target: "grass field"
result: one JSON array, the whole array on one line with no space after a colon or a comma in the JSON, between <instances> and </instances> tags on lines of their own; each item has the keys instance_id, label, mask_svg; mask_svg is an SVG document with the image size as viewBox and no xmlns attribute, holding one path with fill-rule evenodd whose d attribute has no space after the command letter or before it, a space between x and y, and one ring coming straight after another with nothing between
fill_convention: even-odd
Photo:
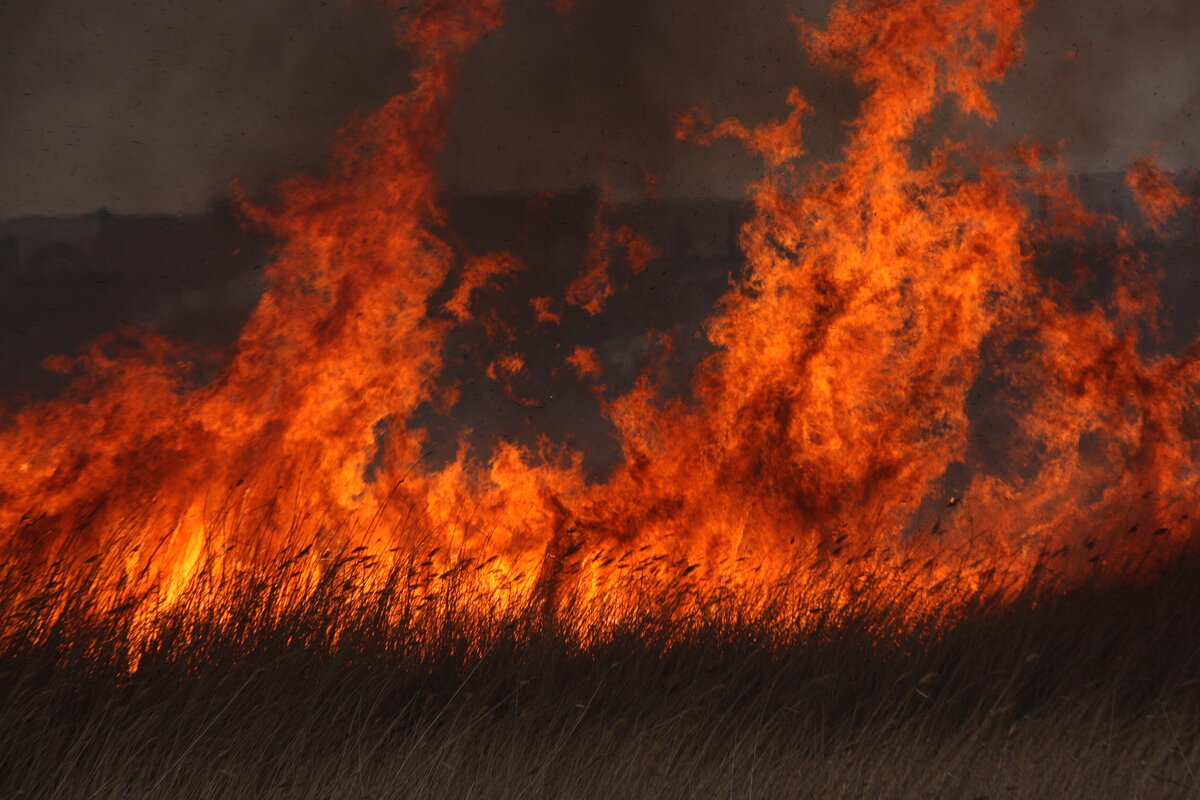
<instances>
[{"instance_id":1,"label":"grass field","mask_svg":"<svg viewBox=\"0 0 1200 800\"><path fill-rule=\"evenodd\" d=\"M276 565L199 581L146 625L135 600L98 614L95 584L73 571L55 578L34 598L21 591L30 576L9 564L0 599L0 798L777 798L1093 798L1184 797L1200 795L1200 559L1187 557L1154 582L1110 580L1073 589L1032 588L1005 602L983 589L954 615L905 615L907 597L896 594L845 606L798 610L785 597L751 606L729 598L682 615L680 595L660 598L616 623L591 627L535 604L490 615L448 592L417 607L399 596L401 574L374 594L357 590L352 564L302 588Z\"/></svg>"}]
</instances>

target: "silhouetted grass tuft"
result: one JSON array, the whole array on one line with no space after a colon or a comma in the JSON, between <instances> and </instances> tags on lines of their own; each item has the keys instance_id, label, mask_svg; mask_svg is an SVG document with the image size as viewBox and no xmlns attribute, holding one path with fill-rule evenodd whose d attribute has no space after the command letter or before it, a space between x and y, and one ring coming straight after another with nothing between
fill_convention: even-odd
<instances>
[{"instance_id":1,"label":"silhouetted grass tuft","mask_svg":"<svg viewBox=\"0 0 1200 800\"><path fill-rule=\"evenodd\" d=\"M778 602L747 604L730 595L704 603L687 591L664 592L633 613L598 624L568 617L583 607L548 613L544 604L488 609L470 592L413 590L411 565L381 577L352 553L332 553L319 580L301 581L286 554L253 569L203 571L170 605L149 592L115 601L100 576L102 559L59 569L30 594L31 573L9 564L0 576L0 798L643 798L1180 797L1200 794L1200 558L1183 557L1155 581L1098 581L1067 591L1046 586L1003 601L990 589L979 590L960 615L905 614L911 599L898 590L846 607L781 588ZM151 628L143 612L159 603Z\"/></svg>"}]
</instances>

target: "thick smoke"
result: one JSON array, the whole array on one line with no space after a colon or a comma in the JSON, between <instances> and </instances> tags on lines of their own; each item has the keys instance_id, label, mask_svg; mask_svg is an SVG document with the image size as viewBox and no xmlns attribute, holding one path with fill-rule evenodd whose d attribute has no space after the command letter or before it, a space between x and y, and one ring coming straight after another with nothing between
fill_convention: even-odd
<instances>
[{"instance_id":1,"label":"thick smoke","mask_svg":"<svg viewBox=\"0 0 1200 800\"><path fill-rule=\"evenodd\" d=\"M256 192L280 174L319 166L336 129L355 108L367 112L406 86L404 57L393 46L393 11L377 3L336 0L231 0L198 3L134 0L116 4L66 1L0 5L2 95L6 114L0 116L0 216L89 212L103 206L121 214L198 210L236 178ZM626 194L640 190L645 172L656 174L662 194L736 196L757 168L732 145L705 149L673 142L671 115L700 103L718 116L736 114L750 121L783 114L787 85L798 84L815 106L807 141L816 158L833 158L843 121L852 116L856 95L852 87L809 66L788 20L791 13L820 22L829 8L827 0L705 0L579 0L565 19L548 0L512 0L508 23L471 55L454 114L454 131L443 166L449 188L458 193L554 190L599 183ZM1028 136L1066 144L1074 168L1085 171L1121 169L1134 153L1157 150L1169 168L1200 165L1200 143L1191 134L1200 86L1191 63L1200 46L1200 20L1187 0L1043 2L1030 16L1026 62L998 93L1001 115L992 133L1001 143Z\"/></svg>"},{"instance_id":2,"label":"thick smoke","mask_svg":"<svg viewBox=\"0 0 1200 800\"><path fill-rule=\"evenodd\" d=\"M1146 0L1132 4L1123 0L1041 0L1030 15L1026 28L1027 49L1024 61L994 93L999 104L998 133L1012 139L1027 137L1051 143L1063 141L1071 166L1080 171L1124 170L1137 155L1155 151L1169 169L1193 170L1200 166L1200 137L1196 137L1196 115L1200 110L1200 74L1196 69L1196 53L1200 51L1200 17L1192 0Z\"/></svg>"},{"instance_id":3,"label":"thick smoke","mask_svg":"<svg viewBox=\"0 0 1200 800\"><path fill-rule=\"evenodd\" d=\"M0 26L5 40L0 55L0 97L5 111L0 117L0 216L85 213L104 207L116 213L181 213L202 210L237 178L255 193L293 170L319 168L337 130L356 109L368 112L404 87L408 59L395 47L394 11L376 3L348 3L343 0L130 0L114 4L64 0L50 3L0 3Z\"/></svg>"}]
</instances>

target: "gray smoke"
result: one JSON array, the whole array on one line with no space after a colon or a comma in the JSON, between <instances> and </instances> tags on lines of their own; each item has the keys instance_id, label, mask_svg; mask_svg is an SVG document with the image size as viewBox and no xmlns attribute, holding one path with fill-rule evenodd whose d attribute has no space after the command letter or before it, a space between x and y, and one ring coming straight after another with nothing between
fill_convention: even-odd
<instances>
[{"instance_id":1,"label":"gray smoke","mask_svg":"<svg viewBox=\"0 0 1200 800\"><path fill-rule=\"evenodd\" d=\"M104 206L119 214L200 210L236 177L256 192L284 173L320 167L336 130L355 109L366 113L406 86L405 57L393 47L392 11L373 3L338 0L125 0L120 4L73 0L40 3L0 1L0 93L5 111L0 117L0 216L89 212ZM783 114L787 86L798 85L818 110L810 126L809 147L818 159L835 157L842 122L852 116L857 96L848 84L809 66L787 17L791 11L820 22L829 0L579 0L574 16L564 21L545 0L509 0L509 22L470 54L443 169L450 189L461 194L502 191L558 190L594 183L632 194L646 171L658 175L663 194L736 196L756 167L733 143L704 148L673 142L671 114L701 104L718 117L737 113L752 122ZM1189 0L1046 0L1029 17L1027 60L998 92L1002 118L991 130L999 143L1030 137L1065 142L1074 168L1089 171L1119 169L1133 156L1156 149L1172 168L1200 166L1200 144L1192 134L1200 84L1193 63L1200 46L1200 19Z\"/></svg>"},{"instance_id":2,"label":"gray smoke","mask_svg":"<svg viewBox=\"0 0 1200 800\"><path fill-rule=\"evenodd\" d=\"M0 55L0 143L0 216L92 212L103 206L116 213L179 213L201 210L237 177L255 191L286 172L319 167L337 130L355 109L372 109L404 85L406 57L394 47L393 12L372 3L347 3L342 0L154 0L25 2L0 0L0 28L5 39Z\"/></svg>"}]
</instances>

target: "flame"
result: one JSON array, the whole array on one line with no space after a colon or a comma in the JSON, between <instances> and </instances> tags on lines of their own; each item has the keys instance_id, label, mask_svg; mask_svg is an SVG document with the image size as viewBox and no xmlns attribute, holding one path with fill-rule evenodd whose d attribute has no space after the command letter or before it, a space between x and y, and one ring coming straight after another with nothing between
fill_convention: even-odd
<instances>
[{"instance_id":1,"label":"flame","mask_svg":"<svg viewBox=\"0 0 1200 800\"><path fill-rule=\"evenodd\" d=\"M1134 198L1143 214L1156 232L1161 232L1173 216L1188 205L1187 200L1153 158L1143 158L1134 162L1126 176L1126 183L1134 193Z\"/></svg>"},{"instance_id":2,"label":"flame","mask_svg":"<svg viewBox=\"0 0 1200 800\"><path fill-rule=\"evenodd\" d=\"M1197 453L1193 427L1200 344L1173 355L1147 357L1141 341L1155 330L1158 300L1132 235L1119 221L1085 212L1043 150L1028 146L1012 156L948 138L920 156L913 145L937 109L952 102L966 121L996 117L986 92L1020 56L1025 0L841 0L822 29L801 23L801 38L818 63L849 74L866 95L839 164L805 166L802 134L809 103L792 89L787 119L755 127L693 111L680 117L677 136L703 144L733 136L763 161L763 174L747 190L754 213L740 233L747 267L705 324L713 349L682 394L668 395L650 368L627 394L602 401L619 439L622 461L604 481L588 480L580 452L546 441L533 450L502 442L485 460L461 454L442 469L423 466L426 434L412 422L418 405L452 394L438 383L443 345L452 328L490 319L479 311L489 288L522 269L508 253L464 258L449 242L434 169L462 54L501 22L501 0L430 0L408 15L401 41L417 55L412 89L341 133L327 176L286 180L274 208L244 202L247 216L283 241L268 272L269 286L215 380L203 382L189 350L149 334L122 329L49 366L78 374L64 396L17 411L0 436L0 529L7 554L48 564L66 554L109 553L121 589L158 587L162 609L208 573L283 552L285 569L310 588L327 579L334 559L364 568L350 584L365 594L398 569L424 598L468 584L481 609L539 602L551 611L589 606L596 620L635 611L664 590L697 590L696 598L771 597L772 587L789 586L796 609L815 601L850 606L863 592L914 596L911 612L938 613L987 586L1019 592L1050 565L1069 579L1152 552L1165 559L1193 541ZM1067 290L1049 286L1034 262L1038 244L1096 226L1110 228L1122 245L1111 302L1080 307ZM582 271L563 298L530 298L538 323L558 324L563 302L598 315L612 293L614 252L636 273L658 255L652 243L628 226L610 227L606 201L598 213ZM1159 230L1184 202L1152 161L1141 161L1128 176L1151 226ZM493 360L487 375L504 382L527 369L523 356L510 350ZM578 347L565 360L582 379L600 379L598 354ZM1006 452L981 457L979 419L990 414ZM946 485L955 470L967 475L960 499L946 500ZM1031 196L1052 212L1040 222L1027 209ZM432 302L442 286L452 290L440 310Z\"/></svg>"},{"instance_id":3,"label":"flame","mask_svg":"<svg viewBox=\"0 0 1200 800\"><path fill-rule=\"evenodd\" d=\"M615 292L611 276L612 250L618 246L625 251L630 272L636 275L644 271L650 262L659 256L657 249L631 226L625 225L613 228L606 223L606 216L612 212L610 200L602 198L594 218L584 258L584 270L566 289L566 303L579 306L593 316L602 312L606 302Z\"/></svg>"},{"instance_id":4,"label":"flame","mask_svg":"<svg viewBox=\"0 0 1200 800\"><path fill-rule=\"evenodd\" d=\"M592 347L576 346L571 353L565 360L574 370L580 379L599 379L603 373L603 366L598 354Z\"/></svg>"}]
</instances>

